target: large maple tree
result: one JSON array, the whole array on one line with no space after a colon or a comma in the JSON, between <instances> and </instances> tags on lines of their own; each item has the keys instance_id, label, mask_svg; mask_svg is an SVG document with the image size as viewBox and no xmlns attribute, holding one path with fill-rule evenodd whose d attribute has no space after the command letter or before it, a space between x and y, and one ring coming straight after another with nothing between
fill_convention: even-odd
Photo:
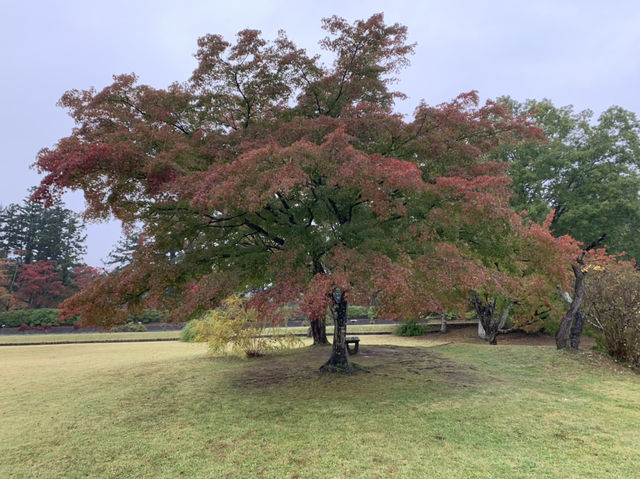
<instances>
[{"instance_id":1,"label":"large maple tree","mask_svg":"<svg viewBox=\"0 0 640 479\"><path fill-rule=\"evenodd\" d=\"M185 318L211 308L234 292L252 292L249 306L275 318L279 305L297 301L313 320L315 342L326 342L323 323L328 308L336 322L332 353L325 370L349 370L345 344L347 303L376 295L381 314L394 318L448 309L468 301L469 288L481 289L485 271L495 270L491 247L523 223L509 210L507 180L501 164L487 161L486 154L501 145L540 135L525 117L514 117L505 106L491 102L481 107L473 92L436 107L420 104L411 120L393 112L393 101L402 95L389 89L399 68L404 67L412 50L404 25L386 25L381 14L350 24L337 16L322 21L328 36L320 43L335 59L328 67L281 35L267 43L256 30L242 30L233 45L214 34L199 39L198 66L189 81L161 90L138 84L135 75L122 75L100 92L70 90L60 100L78 124L70 136L40 153L36 165L45 175L35 196L51 201L66 189L83 190L87 204L86 217L100 219L114 215L128 225L142 224L144 241L136 251L131 265L101 279L61 305L65 315L82 314L83 320L104 325L124 319L126 313L145 306L172 310L175 318ZM437 275L448 275L452 263L475 263L478 274L453 289ZM522 273L513 267L490 276L497 286ZM513 259L519 248L506 248L500 257ZM500 226L499 232L489 230L488 225Z\"/></svg>"}]
</instances>

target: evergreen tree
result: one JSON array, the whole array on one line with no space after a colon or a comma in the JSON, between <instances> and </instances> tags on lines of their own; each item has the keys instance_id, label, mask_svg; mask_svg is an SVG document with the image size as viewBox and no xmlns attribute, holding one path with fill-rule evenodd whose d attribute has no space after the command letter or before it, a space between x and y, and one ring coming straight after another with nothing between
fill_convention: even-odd
<instances>
[{"instance_id":1,"label":"evergreen tree","mask_svg":"<svg viewBox=\"0 0 640 479\"><path fill-rule=\"evenodd\" d=\"M138 233L132 233L121 238L105 260L102 260L104 264L112 269L113 273L120 271L131 263L133 258L133 254L140 246L141 235Z\"/></svg>"},{"instance_id":2,"label":"evergreen tree","mask_svg":"<svg viewBox=\"0 0 640 479\"><path fill-rule=\"evenodd\" d=\"M74 267L78 266L82 263L81 258L85 251L84 242L86 238L84 227L77 214L63 206L61 201L54 202L50 207L46 208L38 203L30 201L28 196L21 204L11 204L0 212L0 256L13 261L18 265L29 264L39 261L47 261L54 265L65 285L71 284Z\"/></svg>"}]
</instances>

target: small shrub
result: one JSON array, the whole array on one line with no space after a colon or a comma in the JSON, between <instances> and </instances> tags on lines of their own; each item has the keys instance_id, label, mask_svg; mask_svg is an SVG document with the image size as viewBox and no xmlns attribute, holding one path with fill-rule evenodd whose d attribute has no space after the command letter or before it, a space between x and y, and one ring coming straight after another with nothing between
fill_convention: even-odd
<instances>
[{"instance_id":1,"label":"small shrub","mask_svg":"<svg viewBox=\"0 0 640 479\"><path fill-rule=\"evenodd\" d=\"M368 318L369 308L361 306L348 306L347 311L347 315L348 319L363 318Z\"/></svg>"},{"instance_id":2,"label":"small shrub","mask_svg":"<svg viewBox=\"0 0 640 479\"><path fill-rule=\"evenodd\" d=\"M201 320L196 319L192 319L185 324L179 335L180 341L185 342L198 342L198 334L196 330L196 327Z\"/></svg>"},{"instance_id":3,"label":"small shrub","mask_svg":"<svg viewBox=\"0 0 640 479\"><path fill-rule=\"evenodd\" d=\"M401 336L418 336L426 334L428 328L423 324L413 319L409 320L400 324L395 328L394 334Z\"/></svg>"},{"instance_id":4,"label":"small shrub","mask_svg":"<svg viewBox=\"0 0 640 479\"><path fill-rule=\"evenodd\" d=\"M368 309L367 316L367 317L372 324L374 323L377 316L377 312L375 307L373 306L372 306Z\"/></svg>"},{"instance_id":5,"label":"small shrub","mask_svg":"<svg viewBox=\"0 0 640 479\"><path fill-rule=\"evenodd\" d=\"M549 315L543 319L543 328L544 332L550 335L555 336L559 328L560 321L557 315Z\"/></svg>"},{"instance_id":6,"label":"small shrub","mask_svg":"<svg viewBox=\"0 0 640 479\"><path fill-rule=\"evenodd\" d=\"M109 331L114 332L142 332L147 331L146 326L142 324L132 323L120 324L122 325L115 326Z\"/></svg>"},{"instance_id":7,"label":"small shrub","mask_svg":"<svg viewBox=\"0 0 640 479\"><path fill-rule=\"evenodd\" d=\"M606 350L610 355L622 361L631 363L640 366L640 292L640 274L632 262L621 262L600 267L592 268L588 273L585 280L585 299L584 304L587 321L596 332L595 336L599 348Z\"/></svg>"},{"instance_id":8,"label":"small shrub","mask_svg":"<svg viewBox=\"0 0 640 479\"><path fill-rule=\"evenodd\" d=\"M266 322L259 320L258 311L246 308L246 301L236 295L225 300L222 306L210 312L193 326L196 335L195 340L208 342L211 352L219 354L231 353L246 357L260 357L270 351L288 349L294 346L299 340L292 335L279 335L265 336Z\"/></svg>"}]
</instances>

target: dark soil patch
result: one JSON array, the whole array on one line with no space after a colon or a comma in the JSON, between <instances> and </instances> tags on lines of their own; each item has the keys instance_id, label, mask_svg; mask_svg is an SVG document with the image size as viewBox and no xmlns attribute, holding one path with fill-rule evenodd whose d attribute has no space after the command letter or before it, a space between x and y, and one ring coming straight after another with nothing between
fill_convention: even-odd
<instances>
[{"instance_id":1,"label":"dark soil patch","mask_svg":"<svg viewBox=\"0 0 640 479\"><path fill-rule=\"evenodd\" d=\"M279 361L274 361L272 356L252 359L252 367L243 369L240 375L233 380L233 384L238 387L246 387L259 388L277 385L289 380L307 380L318 376L318 368L328 359L331 350L329 346L316 346L307 348L300 352L293 352L294 358L285 358ZM311 365L317 365L313 369Z\"/></svg>"},{"instance_id":2,"label":"dark soil patch","mask_svg":"<svg viewBox=\"0 0 640 479\"><path fill-rule=\"evenodd\" d=\"M467 364L460 364L436 352L417 348L389 346L366 345L361 348L360 353L350 357L356 367L353 375L372 375L404 380L414 380L421 375L424 380L430 380L427 376L437 376L453 387L462 388L479 386L487 378L481 378L475 366ZM294 354L295 358L276 361L266 358L256 361L251 368L245 368L233 381L234 386L241 388L265 388L291 381L304 381L317 379L320 375L319 368L327 359L330 353L330 347L310 347Z\"/></svg>"},{"instance_id":3,"label":"dark soil patch","mask_svg":"<svg viewBox=\"0 0 640 479\"><path fill-rule=\"evenodd\" d=\"M428 376L438 375L439 380L443 379L453 387L460 388L476 387L486 383L488 378L470 364L459 364L434 350L386 345L368 345L361 345L360 353L349 358L358 366L353 375L369 374L409 380L422 376L424 380L430 380ZM241 388L265 388L291 381L297 382L317 379L319 375L319 367L328 359L331 350L329 346L315 346L294 353L288 358L285 354L280 361L274 361L272 356L252 360L252 368L246 368L231 380L235 386ZM498 337L498 345L516 345L555 348L555 338L547 334L539 333L512 332ZM466 343L490 346L483 340L477 337L477 325L452 329L447 333L431 333L422 337L426 340L432 340L436 337L450 343ZM582 351L576 354L592 362L607 362L607 366L617 368L625 368L600 354L588 351L596 342L591 338L583 337L581 344Z\"/></svg>"}]
</instances>

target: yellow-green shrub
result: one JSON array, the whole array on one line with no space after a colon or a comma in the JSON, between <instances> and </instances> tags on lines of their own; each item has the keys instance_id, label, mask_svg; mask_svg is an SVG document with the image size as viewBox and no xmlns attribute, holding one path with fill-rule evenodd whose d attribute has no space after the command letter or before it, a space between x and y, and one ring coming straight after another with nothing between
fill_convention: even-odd
<instances>
[{"instance_id":1,"label":"yellow-green shrub","mask_svg":"<svg viewBox=\"0 0 640 479\"><path fill-rule=\"evenodd\" d=\"M235 354L246 357L255 357L263 355L270 351L288 349L294 346L299 340L292 335L275 334L266 336L265 329L270 324L260 319L258 312L252 309L247 309L245 300L236 295L226 299L220 307L209 313L193 327L196 341L208 341L210 351L216 354Z\"/></svg>"}]
</instances>

